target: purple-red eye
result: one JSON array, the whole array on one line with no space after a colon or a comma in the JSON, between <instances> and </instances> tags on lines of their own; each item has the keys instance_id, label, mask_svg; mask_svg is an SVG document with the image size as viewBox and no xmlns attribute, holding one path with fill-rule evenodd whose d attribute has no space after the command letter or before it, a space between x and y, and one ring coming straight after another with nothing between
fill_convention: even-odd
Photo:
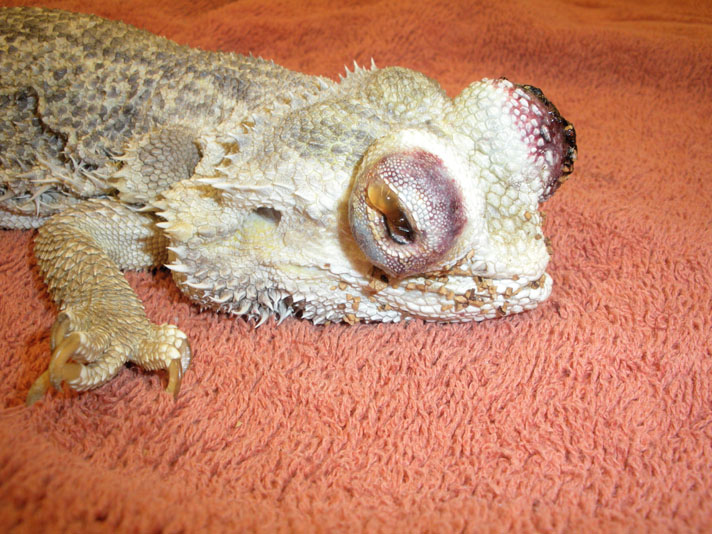
<instances>
[{"instance_id":1,"label":"purple-red eye","mask_svg":"<svg viewBox=\"0 0 712 534\"><path fill-rule=\"evenodd\" d=\"M440 158L424 150L412 149L385 155L362 173L352 191L349 207L349 218L352 232L359 246L372 263L391 276L401 277L425 272L444 257L453 245L465 225L466 217L462 193Z\"/></svg>"}]
</instances>

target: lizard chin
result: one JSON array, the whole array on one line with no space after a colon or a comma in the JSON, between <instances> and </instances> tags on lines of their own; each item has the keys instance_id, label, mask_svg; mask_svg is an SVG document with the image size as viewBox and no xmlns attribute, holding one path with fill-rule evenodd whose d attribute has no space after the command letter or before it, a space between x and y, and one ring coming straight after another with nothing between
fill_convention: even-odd
<instances>
[{"instance_id":1,"label":"lizard chin","mask_svg":"<svg viewBox=\"0 0 712 534\"><path fill-rule=\"evenodd\" d=\"M349 222L352 234L361 250L374 265L390 276L398 278L424 273L438 266L453 248L467 223L467 212L462 191L448 166L439 155L424 148L416 146L385 151L374 158L366 158L349 197Z\"/></svg>"}]
</instances>

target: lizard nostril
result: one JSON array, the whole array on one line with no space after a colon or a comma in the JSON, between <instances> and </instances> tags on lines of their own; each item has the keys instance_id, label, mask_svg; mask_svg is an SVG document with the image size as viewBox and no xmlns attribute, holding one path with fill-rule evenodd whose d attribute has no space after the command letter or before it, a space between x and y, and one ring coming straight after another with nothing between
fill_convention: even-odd
<instances>
[{"instance_id":1,"label":"lizard nostril","mask_svg":"<svg viewBox=\"0 0 712 534\"><path fill-rule=\"evenodd\" d=\"M526 129L528 136L535 140L531 149L537 157L541 157L548 167L548 177L543 184L543 190L539 199L541 203L550 198L553 194L572 172L577 156L576 134L573 125L562 116L554 104L546 98L544 94L539 88L529 85L516 85L515 94L520 89L528 102L521 110L519 117L522 128Z\"/></svg>"}]
</instances>

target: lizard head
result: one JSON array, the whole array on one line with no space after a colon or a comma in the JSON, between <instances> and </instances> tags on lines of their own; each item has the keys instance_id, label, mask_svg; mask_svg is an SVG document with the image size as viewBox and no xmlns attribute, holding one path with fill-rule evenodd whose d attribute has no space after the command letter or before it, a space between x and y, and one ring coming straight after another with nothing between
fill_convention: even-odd
<instances>
[{"instance_id":1,"label":"lizard head","mask_svg":"<svg viewBox=\"0 0 712 534\"><path fill-rule=\"evenodd\" d=\"M230 146L219 165L204 167L209 173L177 184L156 204L170 242L171 268L182 289L202 305L264 321L271 312L283 317L295 312L320 324L326 321L396 321L413 317L441 321L481 320L531 309L547 298L553 284L545 272L549 259L548 245L543 236L539 204L550 197L571 170L576 156L574 129L539 90L500 79L475 82L452 100L435 82L416 72L397 69L360 70L342 82L341 99L328 99L286 115L277 125L260 133L253 145L236 133L237 147L228 138L214 144Z\"/></svg>"},{"instance_id":2,"label":"lizard head","mask_svg":"<svg viewBox=\"0 0 712 534\"><path fill-rule=\"evenodd\" d=\"M358 170L349 199L349 225L356 242L383 280L406 282L400 286L413 288L402 299L430 303L424 292L438 292L438 298L451 297L439 310L422 314L441 320L443 307L448 320L466 320L484 308L491 314L518 307L533 307L548 295L552 283L544 275L549 256L541 228L542 219L537 205L548 199L572 171L576 155L575 131L539 89L499 79L472 83L454 102L441 127L406 128L377 140L367 151Z\"/></svg>"}]
</instances>

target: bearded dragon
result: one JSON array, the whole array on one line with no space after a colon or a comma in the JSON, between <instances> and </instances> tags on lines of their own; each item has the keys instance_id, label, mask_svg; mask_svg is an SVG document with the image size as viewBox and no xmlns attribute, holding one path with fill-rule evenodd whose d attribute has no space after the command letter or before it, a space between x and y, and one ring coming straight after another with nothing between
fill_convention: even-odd
<instances>
[{"instance_id":1,"label":"bearded dragon","mask_svg":"<svg viewBox=\"0 0 712 534\"><path fill-rule=\"evenodd\" d=\"M407 68L355 68L338 81L293 72L261 58L192 49L129 26L93 16L40 9L17 8L0 10L0 227L38 229L34 253L59 313L51 332L51 363L27 393L28 405L42 397L50 386L85 390L106 383L128 362L168 373L167 390L176 395L192 355L187 338L175 325L152 325L120 270L167 266L183 293L202 307L250 318L258 325L274 314L280 321L292 314L319 323L420 319L446 322L480 320L531 310L550 295L553 280L545 273L549 257L538 204L548 199L572 171L576 155L575 131L539 89L500 78L476 81L450 99L436 81Z\"/></svg>"}]
</instances>

